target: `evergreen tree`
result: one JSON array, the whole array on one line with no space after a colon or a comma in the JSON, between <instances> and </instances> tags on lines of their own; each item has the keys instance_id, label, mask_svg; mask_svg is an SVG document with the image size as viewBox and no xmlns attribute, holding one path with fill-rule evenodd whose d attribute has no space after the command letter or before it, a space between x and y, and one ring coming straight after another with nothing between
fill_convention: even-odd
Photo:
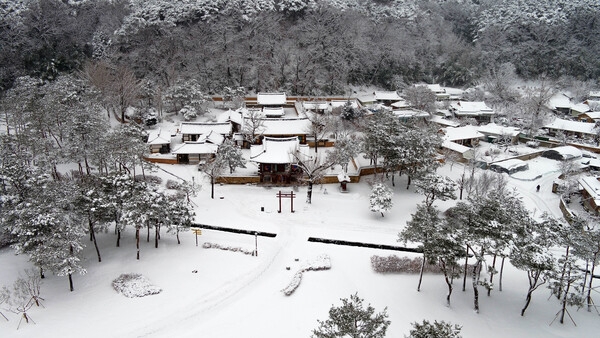
<instances>
[{"instance_id":1,"label":"evergreen tree","mask_svg":"<svg viewBox=\"0 0 600 338\"><path fill-rule=\"evenodd\" d=\"M424 319L422 323L413 322L412 324L413 328L407 338L461 338L460 332L462 328L458 325L453 325L444 321L437 322L437 320L432 323Z\"/></svg>"},{"instance_id":2,"label":"evergreen tree","mask_svg":"<svg viewBox=\"0 0 600 338\"><path fill-rule=\"evenodd\" d=\"M388 212L392 208L393 204L392 197L393 193L391 189L381 183L377 183L373 185L372 191L370 195L370 210L373 212L380 212L383 218L384 216L384 212Z\"/></svg>"},{"instance_id":3,"label":"evergreen tree","mask_svg":"<svg viewBox=\"0 0 600 338\"><path fill-rule=\"evenodd\" d=\"M448 177L444 177L438 174L430 173L418 178L415 184L417 188L416 192L424 194L426 198L425 203L427 206L431 206L436 199L444 201L451 199L456 199L455 190L456 192L457 184L453 180Z\"/></svg>"},{"instance_id":4,"label":"evergreen tree","mask_svg":"<svg viewBox=\"0 0 600 338\"><path fill-rule=\"evenodd\" d=\"M329 318L324 321L318 320L319 324L318 328L313 330L312 337L317 338L335 338L339 337L364 338L384 338L388 327L391 322L388 320L387 307L383 312L375 313L375 309L369 304L365 309L362 300L356 293L348 299L342 298L342 305L338 307L332 306L329 311Z\"/></svg>"},{"instance_id":5,"label":"evergreen tree","mask_svg":"<svg viewBox=\"0 0 600 338\"><path fill-rule=\"evenodd\" d=\"M230 169L230 173L233 173L234 170L239 167L241 168L245 168L246 161L243 156L242 151L235 144L233 140L229 139L225 139L223 143L218 147L218 156L220 156Z\"/></svg>"}]
</instances>

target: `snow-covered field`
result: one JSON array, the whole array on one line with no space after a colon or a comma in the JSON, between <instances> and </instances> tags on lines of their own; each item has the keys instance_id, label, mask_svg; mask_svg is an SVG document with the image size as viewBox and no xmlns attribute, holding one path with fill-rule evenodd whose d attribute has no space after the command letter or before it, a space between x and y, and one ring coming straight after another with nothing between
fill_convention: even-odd
<instances>
[{"instance_id":1,"label":"snow-covered field","mask_svg":"<svg viewBox=\"0 0 600 338\"><path fill-rule=\"evenodd\" d=\"M564 325L555 322L551 325L560 304L544 289L538 290L524 318L519 315L527 288L526 274L510 266L506 267L502 293L494 290L490 296L481 295L481 313L472 311L472 289L461 292L462 280L455 281L451 307L445 307L445 284L441 275L425 275L421 292L416 291L418 275L376 274L370 267L370 256L406 255L401 252L307 242L308 236L382 244L397 245L396 236L424 197L407 188L404 176L396 180L393 209L383 217L368 210L371 177L363 177L359 184L349 184L350 193L340 193L335 185L316 186L312 204L305 204L306 187L300 187L294 205L295 213L290 213L289 200L284 200L282 213L278 213L277 189L245 185L215 186L215 200L210 200L210 185L202 180L195 166L163 165L164 170L203 185L195 198L197 222L204 224L277 233L275 238L259 237L203 229L197 246L192 232L181 233L182 243L178 245L174 236L163 234L159 249L143 240L140 260L135 260L135 244L133 232L127 232L119 249L115 247L116 239L112 232L98 235L103 260L99 264L90 242L86 250L87 275L74 277L75 291L69 292L67 278L49 275L43 282L42 293L44 308L33 308L29 313L36 324L24 324L17 330L18 316L3 310L11 321L0 318L0 337L309 337L318 322L327 318L329 307L356 293L379 312L387 307L391 322L387 337L402 337L410 331L411 322L424 320L444 320L461 325L463 337L596 337L600 328L600 318L598 313L569 309L578 326L567 320ZM538 215L545 210L558 215L558 197L551 193L551 181L557 177L552 161L541 159L530 168L544 173L542 178L532 181L509 178L509 184L520 191L524 201ZM124 273L140 273L162 293L140 298L128 298L112 290L112 281ZM0 249L0 284L10 285L22 269L30 266L25 256L15 256L12 249ZM328 270L304 272L299 286L291 296L285 296L282 291L291 283L294 274L323 254L329 257L331 266ZM253 251L257 243L258 257L230 251L201 248L204 241ZM462 165L455 164L451 172L448 166L441 168L440 173L456 177L463 171ZM454 202L444 202L438 206L443 210ZM158 172L165 180L174 178L163 172ZM541 192L535 193L536 184L542 184Z\"/></svg>"}]
</instances>

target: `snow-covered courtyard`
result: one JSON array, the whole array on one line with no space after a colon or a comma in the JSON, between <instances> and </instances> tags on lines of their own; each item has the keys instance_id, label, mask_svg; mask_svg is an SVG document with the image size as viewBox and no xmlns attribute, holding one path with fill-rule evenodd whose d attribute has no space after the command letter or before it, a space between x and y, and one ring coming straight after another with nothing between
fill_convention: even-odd
<instances>
[{"instance_id":1,"label":"snow-covered courtyard","mask_svg":"<svg viewBox=\"0 0 600 338\"><path fill-rule=\"evenodd\" d=\"M134 232L130 229L126 232L119 248L115 247L116 236L111 231L98 235L103 261L98 263L91 242L87 245L84 265L89 273L74 276L75 292L69 292L67 278L48 275L42 286L43 308L34 307L28 313L36 323L24 324L17 330L18 316L4 311L11 321L0 318L0 337L192 337L309 337L318 324L317 319L326 320L329 308L355 293L379 312L387 307L390 321L387 337L401 337L409 332L412 321L442 320L461 325L463 337L595 337L600 327L598 313L569 309L577 325L568 320L562 325L553 320L560 307L559 302L545 288L533 294L533 301L524 317L519 315L527 289L526 273L506 265L502 292L493 289L490 297L481 294L480 314L473 312L473 291L468 282L466 291L462 293L462 279L454 281L454 293L451 307L445 305L446 287L442 275L426 274L420 292L416 291L418 274L378 274L371 268L370 257L395 255L413 257L417 254L394 251L308 242L310 237L399 246L397 233L403 228L423 196L406 187L406 175L396 179L393 198L394 206L385 216L369 211L370 176L362 177L360 184L349 184L349 193L340 193L336 184L316 186L311 205L305 203L306 187L299 187L291 214L288 200L283 201L282 212L278 213L277 187L269 188L252 185L219 185L215 187L215 199L210 199L210 183L203 181L195 165L160 165L165 171L154 173L165 180L174 178L168 172L202 185L193 200L196 205L196 221L201 224L274 233L274 238L203 229L197 247L193 232L182 233L180 246L173 235L163 234L158 250L142 236L141 260L136 260ZM545 210L559 217L558 197L551 192L551 184L558 174L552 160L538 158L539 163L531 162L530 169L542 172L542 178L533 181L508 178L509 186L516 188L529 208L538 216ZM124 273L140 273L154 286L163 290L159 294L130 299L112 289L112 281ZM22 270L31 266L25 255L16 256L11 248L0 250L0 284L10 285ZM201 247L206 242L252 251L257 249L258 257L233 251ZM324 256L328 257L332 268L318 271L306 270L306 266ZM297 289L288 297L283 292L300 269L305 269ZM452 171L447 164L437 172L456 178L464 170L461 164L454 164ZM442 212L455 201L437 203ZM540 193L534 190L537 184L541 185Z\"/></svg>"}]
</instances>

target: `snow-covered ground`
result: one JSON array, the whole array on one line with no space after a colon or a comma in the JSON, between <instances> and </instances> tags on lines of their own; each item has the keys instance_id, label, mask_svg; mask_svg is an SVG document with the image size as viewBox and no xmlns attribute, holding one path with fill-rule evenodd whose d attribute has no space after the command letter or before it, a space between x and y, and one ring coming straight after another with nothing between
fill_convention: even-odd
<instances>
[{"instance_id":1,"label":"snow-covered ground","mask_svg":"<svg viewBox=\"0 0 600 338\"><path fill-rule=\"evenodd\" d=\"M425 319L449 321L461 325L463 337L596 337L600 328L598 313L569 309L578 326L567 320L563 326L556 321L551 325L560 304L543 288L536 292L524 318L519 315L527 288L526 274L510 266L506 267L502 293L494 289L490 297L481 295L481 313L472 311L472 290L468 284L466 292L461 291L462 281L455 281L451 307L445 307L446 286L441 275L425 275L421 292L416 291L418 275L374 273L370 265L370 256L406 255L400 252L308 242L307 237L315 237L395 245L397 236L423 197L406 187L406 176L396 180L393 209L383 217L368 210L371 177L363 177L360 183L350 184L348 193L340 193L336 185L316 186L311 205L305 203L306 188L301 186L294 204L295 213L290 213L289 200L284 200L282 213L278 213L277 189L247 185L225 185L215 187L215 200L210 199L210 185L202 180L194 165L161 165L166 171L202 185L194 201L198 223L276 233L275 238L259 237L203 229L197 246L192 232L181 233L182 243L178 245L174 236L163 234L159 249L143 240L140 260L135 260L135 244L133 232L126 232L120 248L115 247L116 238L111 231L98 235L103 261L98 263L91 242L86 249L87 275L74 277L75 291L69 292L67 278L49 275L43 282L42 293L44 308L33 308L29 313L36 324L24 324L17 330L18 316L3 311L11 321L0 318L0 337L309 337L318 322L327 318L329 307L356 293L379 312L386 307L391 321L387 337L401 337L409 332L412 322ZM559 216L558 197L551 193L551 183L556 177L554 163L541 160L530 164L530 170L541 172L542 177L535 180L508 179L509 184L520 192L526 205L539 216L544 210ZM140 273L152 284L163 291L159 294L138 298L128 298L112 290L112 281L124 273ZM25 256L15 256L11 249L0 249L0 284L10 285L19 273L30 265ZM300 284L292 295L286 297L281 291L289 285L296 272L322 255L329 256L331 268L323 271L305 271ZM257 243L258 257L230 251L201 248L204 241L253 251ZM449 165L439 169L442 174L457 177L464 169L459 163L450 170ZM169 180L174 177L162 171L155 174ZM454 202L444 202L439 205L442 211ZM534 190L537 184L541 185L540 193Z\"/></svg>"}]
</instances>

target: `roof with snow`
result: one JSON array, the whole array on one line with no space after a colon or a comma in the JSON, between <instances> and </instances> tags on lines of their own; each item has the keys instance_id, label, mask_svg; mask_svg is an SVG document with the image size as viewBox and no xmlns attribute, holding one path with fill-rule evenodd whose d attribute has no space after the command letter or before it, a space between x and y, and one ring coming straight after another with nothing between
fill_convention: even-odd
<instances>
[{"instance_id":1,"label":"roof with snow","mask_svg":"<svg viewBox=\"0 0 600 338\"><path fill-rule=\"evenodd\" d=\"M217 152L218 147L219 146L211 143L201 142L186 142L172 152L175 154L213 154Z\"/></svg>"},{"instance_id":2,"label":"roof with snow","mask_svg":"<svg viewBox=\"0 0 600 338\"><path fill-rule=\"evenodd\" d=\"M484 137L485 135L479 132L476 127L468 125L466 126L452 128L454 127L443 128L444 135L443 139L450 141L466 140L471 139L476 139Z\"/></svg>"},{"instance_id":3,"label":"roof with snow","mask_svg":"<svg viewBox=\"0 0 600 338\"><path fill-rule=\"evenodd\" d=\"M402 96L401 98L396 91L375 91L374 94L375 100L380 101L397 101L402 100Z\"/></svg>"},{"instance_id":4,"label":"roof with snow","mask_svg":"<svg viewBox=\"0 0 600 338\"><path fill-rule=\"evenodd\" d=\"M286 104L287 97L285 92L282 92L278 93L258 93L257 96L257 103L260 105L277 105L281 106Z\"/></svg>"},{"instance_id":5,"label":"roof with snow","mask_svg":"<svg viewBox=\"0 0 600 338\"><path fill-rule=\"evenodd\" d=\"M265 137L261 145L252 145L250 151L250 160L259 163L266 163L281 164L296 163L297 161L294 154L302 158L308 157L309 149L307 145L301 145L297 137L279 138Z\"/></svg>"},{"instance_id":6,"label":"roof with snow","mask_svg":"<svg viewBox=\"0 0 600 338\"><path fill-rule=\"evenodd\" d=\"M468 159L470 159L474 158L474 153L473 149L466 146L461 145L451 141L446 140L442 142L442 147L459 153L462 154L463 158Z\"/></svg>"},{"instance_id":7,"label":"roof with snow","mask_svg":"<svg viewBox=\"0 0 600 338\"><path fill-rule=\"evenodd\" d=\"M201 142L205 142L210 143L217 145L221 145L224 142L225 138L224 136L214 131L210 131L209 134L203 134L201 138L197 141Z\"/></svg>"},{"instance_id":8,"label":"roof with snow","mask_svg":"<svg viewBox=\"0 0 600 338\"><path fill-rule=\"evenodd\" d=\"M405 100L401 100L396 102L395 102L391 104L392 107L402 109L410 108L410 104L406 101Z\"/></svg>"},{"instance_id":9,"label":"roof with snow","mask_svg":"<svg viewBox=\"0 0 600 338\"><path fill-rule=\"evenodd\" d=\"M595 134L596 132L594 123L581 122L561 119L557 117L553 122L544 126L543 128L560 130L588 134Z\"/></svg>"},{"instance_id":10,"label":"roof with snow","mask_svg":"<svg viewBox=\"0 0 600 338\"><path fill-rule=\"evenodd\" d=\"M600 205L600 182L597 177L592 177L589 176L585 177L581 177L578 181L578 182L583 189L587 192L594 201L596 205Z\"/></svg>"},{"instance_id":11,"label":"roof with snow","mask_svg":"<svg viewBox=\"0 0 600 338\"><path fill-rule=\"evenodd\" d=\"M489 123L489 124L481 126L478 128L479 132L480 132L486 135L497 135L499 136L506 135L514 137L519 135L520 131L520 129L515 127L508 127L500 125L498 125L494 123Z\"/></svg>"},{"instance_id":12,"label":"roof with snow","mask_svg":"<svg viewBox=\"0 0 600 338\"><path fill-rule=\"evenodd\" d=\"M562 160L569 160L582 157L582 152L577 148L573 146L561 146L544 151L542 154L543 157Z\"/></svg>"},{"instance_id":13,"label":"roof with snow","mask_svg":"<svg viewBox=\"0 0 600 338\"><path fill-rule=\"evenodd\" d=\"M324 101L303 101L302 104L303 108L307 110L327 110L330 106L328 102Z\"/></svg>"},{"instance_id":14,"label":"roof with snow","mask_svg":"<svg viewBox=\"0 0 600 338\"><path fill-rule=\"evenodd\" d=\"M221 123L225 123L230 122L240 125L242 124L243 120L244 113L242 112L246 109L245 108L241 108L239 109L234 111L230 109L227 111L220 114L217 118L217 122Z\"/></svg>"},{"instance_id":15,"label":"roof with snow","mask_svg":"<svg viewBox=\"0 0 600 338\"><path fill-rule=\"evenodd\" d=\"M600 91L590 91L589 96L589 98L596 98L600 99Z\"/></svg>"},{"instance_id":16,"label":"roof with snow","mask_svg":"<svg viewBox=\"0 0 600 338\"><path fill-rule=\"evenodd\" d=\"M266 106L268 107L263 107L262 111L264 116L267 117L283 117L285 114L284 108L280 106L270 107Z\"/></svg>"},{"instance_id":17,"label":"roof with snow","mask_svg":"<svg viewBox=\"0 0 600 338\"><path fill-rule=\"evenodd\" d=\"M208 134L212 131L216 132L223 135L228 135L231 133L232 127L230 122L214 123L209 123L187 122L182 122L179 130L181 134L186 134L197 135Z\"/></svg>"},{"instance_id":18,"label":"roof with snow","mask_svg":"<svg viewBox=\"0 0 600 338\"><path fill-rule=\"evenodd\" d=\"M443 126L454 127L458 127L460 124L457 122L447 119L442 116L436 115L435 115L430 118L430 121L438 124Z\"/></svg>"},{"instance_id":19,"label":"roof with snow","mask_svg":"<svg viewBox=\"0 0 600 338\"><path fill-rule=\"evenodd\" d=\"M357 101L354 99L350 99L348 100L332 100L331 99L330 104L332 108L342 107L348 102L350 102L351 107L356 109L359 107Z\"/></svg>"},{"instance_id":20,"label":"roof with snow","mask_svg":"<svg viewBox=\"0 0 600 338\"><path fill-rule=\"evenodd\" d=\"M502 161L491 164L490 169L500 172L505 172L511 174L517 171L523 171L529 169L529 165L525 161L518 159L510 159Z\"/></svg>"},{"instance_id":21,"label":"roof with snow","mask_svg":"<svg viewBox=\"0 0 600 338\"><path fill-rule=\"evenodd\" d=\"M302 135L307 134L311 126L311 122L307 118L303 118L287 119L271 118L273 119L263 119L264 135Z\"/></svg>"},{"instance_id":22,"label":"roof with snow","mask_svg":"<svg viewBox=\"0 0 600 338\"><path fill-rule=\"evenodd\" d=\"M150 145L155 145L170 144L171 142L171 134L163 130L159 129L157 130L153 130L149 131L149 135L147 143Z\"/></svg>"},{"instance_id":23,"label":"roof with snow","mask_svg":"<svg viewBox=\"0 0 600 338\"><path fill-rule=\"evenodd\" d=\"M579 117L584 116L586 116L594 120L599 119L600 119L600 111L594 111L592 112L587 112L580 114L579 113Z\"/></svg>"},{"instance_id":24,"label":"roof with snow","mask_svg":"<svg viewBox=\"0 0 600 338\"><path fill-rule=\"evenodd\" d=\"M401 119L414 118L427 118L430 116L427 112L419 110L413 109L397 109L399 110L394 110L392 111L395 116Z\"/></svg>"},{"instance_id":25,"label":"roof with snow","mask_svg":"<svg viewBox=\"0 0 600 338\"><path fill-rule=\"evenodd\" d=\"M489 107L482 101L471 102L467 101L460 101L451 104L450 108L456 115L463 116L474 116L489 115L493 115L494 113L493 109Z\"/></svg>"}]
</instances>

